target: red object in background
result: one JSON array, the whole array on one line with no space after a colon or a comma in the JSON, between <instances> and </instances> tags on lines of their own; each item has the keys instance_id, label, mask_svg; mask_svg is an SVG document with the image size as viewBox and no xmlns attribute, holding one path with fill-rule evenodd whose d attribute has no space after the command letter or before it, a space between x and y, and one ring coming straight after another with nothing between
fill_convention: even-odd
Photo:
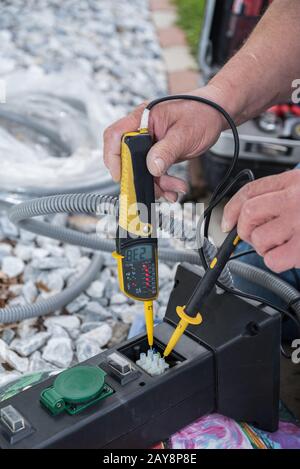
<instances>
[{"instance_id":1,"label":"red object in background","mask_svg":"<svg viewBox=\"0 0 300 469\"><path fill-rule=\"evenodd\" d=\"M291 110L294 115L298 117L300 117L300 106L295 104L291 105Z\"/></svg>"},{"instance_id":2,"label":"red object in background","mask_svg":"<svg viewBox=\"0 0 300 469\"><path fill-rule=\"evenodd\" d=\"M229 41L228 50L228 56L231 57L240 48L251 33L269 5L271 4L273 0L234 0L231 11L231 16L229 20L228 30L226 35Z\"/></svg>"},{"instance_id":3,"label":"red object in background","mask_svg":"<svg viewBox=\"0 0 300 469\"><path fill-rule=\"evenodd\" d=\"M261 15L263 11L272 1L273 0L235 0L234 4L233 5L233 13L239 15L252 16L257 17Z\"/></svg>"},{"instance_id":4,"label":"red object in background","mask_svg":"<svg viewBox=\"0 0 300 469\"><path fill-rule=\"evenodd\" d=\"M291 116L300 117L300 106L295 104L280 104L272 107L267 111L270 112L274 113L279 117L283 119L287 118Z\"/></svg>"}]
</instances>

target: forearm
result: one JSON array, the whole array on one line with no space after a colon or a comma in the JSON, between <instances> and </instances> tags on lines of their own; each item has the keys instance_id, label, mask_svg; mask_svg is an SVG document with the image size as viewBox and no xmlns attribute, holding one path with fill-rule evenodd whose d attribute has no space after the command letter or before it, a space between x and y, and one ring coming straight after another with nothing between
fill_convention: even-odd
<instances>
[{"instance_id":1,"label":"forearm","mask_svg":"<svg viewBox=\"0 0 300 469\"><path fill-rule=\"evenodd\" d=\"M241 123L255 116L272 105L281 102L291 99L292 89L292 83L295 79L300 78L300 0L275 0L274 1L245 44L241 49L222 69L209 83L208 87L220 102L233 116L237 123Z\"/></svg>"}]
</instances>

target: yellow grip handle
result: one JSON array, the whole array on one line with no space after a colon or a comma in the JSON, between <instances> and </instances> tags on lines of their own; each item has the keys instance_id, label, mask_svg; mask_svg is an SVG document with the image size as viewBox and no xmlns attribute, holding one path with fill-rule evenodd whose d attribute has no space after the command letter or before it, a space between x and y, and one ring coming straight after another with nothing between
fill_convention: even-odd
<instances>
[{"instance_id":1,"label":"yellow grip handle","mask_svg":"<svg viewBox=\"0 0 300 469\"><path fill-rule=\"evenodd\" d=\"M122 228L128 232L131 225L132 220L138 216L137 205L137 201L136 194L134 188L134 178L132 162L131 155L129 148L125 142L126 135L130 137L131 133L128 133L123 136L121 144L121 176L120 191L119 214L119 224Z\"/></svg>"},{"instance_id":2,"label":"yellow grip handle","mask_svg":"<svg viewBox=\"0 0 300 469\"><path fill-rule=\"evenodd\" d=\"M120 189L119 212L119 226L129 233L136 235L136 236L147 237L151 234L152 226L148 223L142 223L140 216L140 210L137 198L135 183L135 177L131 151L126 142L127 137L131 137L140 136L142 132L131 132L124 134L121 143L121 174ZM137 175L137 179L139 180L139 175Z\"/></svg>"}]
</instances>

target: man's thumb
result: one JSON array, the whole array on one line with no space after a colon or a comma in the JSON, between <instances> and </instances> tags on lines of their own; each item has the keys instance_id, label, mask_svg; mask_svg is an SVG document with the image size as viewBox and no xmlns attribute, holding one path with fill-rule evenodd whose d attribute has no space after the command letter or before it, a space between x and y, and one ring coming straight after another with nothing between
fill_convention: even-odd
<instances>
[{"instance_id":1,"label":"man's thumb","mask_svg":"<svg viewBox=\"0 0 300 469\"><path fill-rule=\"evenodd\" d=\"M166 134L163 139L154 144L148 153L147 158L147 164L148 168L152 175L158 177L165 173L168 169L183 153L183 144L178 133L175 128L169 130Z\"/></svg>"}]
</instances>

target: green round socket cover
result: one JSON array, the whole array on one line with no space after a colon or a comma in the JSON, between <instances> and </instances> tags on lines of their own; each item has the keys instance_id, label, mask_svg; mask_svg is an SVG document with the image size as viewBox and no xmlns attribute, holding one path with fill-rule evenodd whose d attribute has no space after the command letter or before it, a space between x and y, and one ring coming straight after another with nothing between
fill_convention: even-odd
<instances>
[{"instance_id":1,"label":"green round socket cover","mask_svg":"<svg viewBox=\"0 0 300 469\"><path fill-rule=\"evenodd\" d=\"M55 380L53 384L54 389L66 402L75 403L83 403L97 397L102 390L105 382L105 372L98 367L90 366L77 366L61 373Z\"/></svg>"}]
</instances>

